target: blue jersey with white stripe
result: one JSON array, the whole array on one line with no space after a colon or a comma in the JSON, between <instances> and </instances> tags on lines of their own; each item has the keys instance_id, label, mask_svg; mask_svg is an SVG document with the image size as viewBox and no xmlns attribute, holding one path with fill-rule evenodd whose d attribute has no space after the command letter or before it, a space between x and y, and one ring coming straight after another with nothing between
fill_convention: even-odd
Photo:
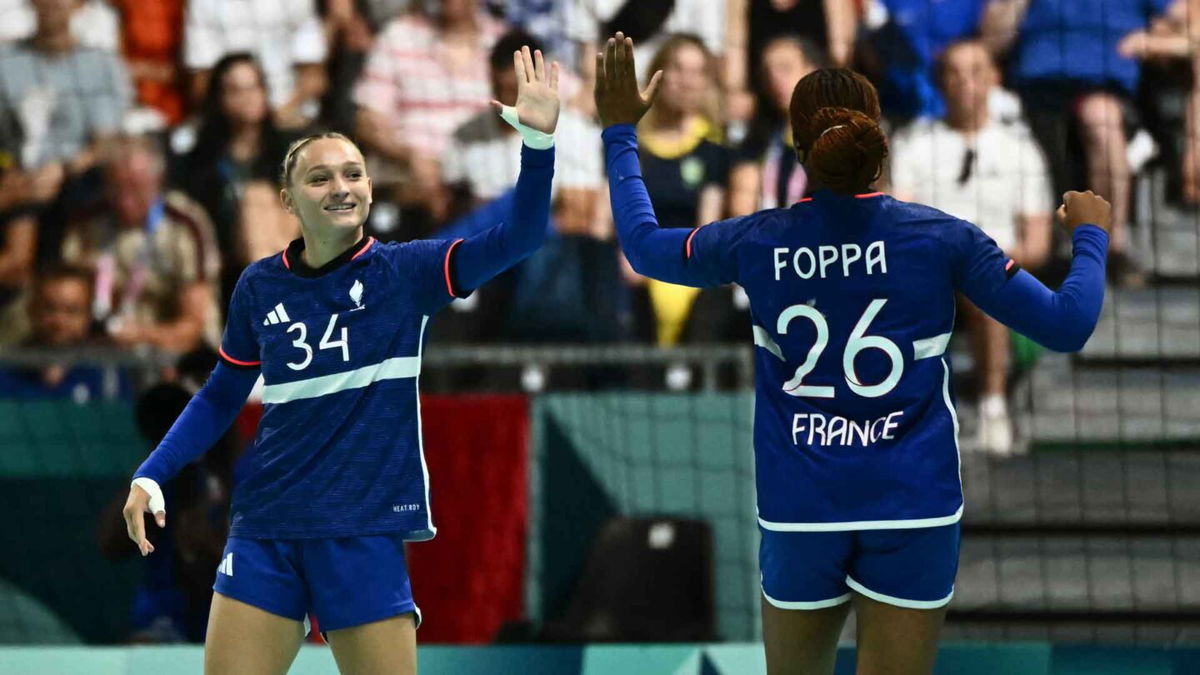
<instances>
[{"instance_id":1,"label":"blue jersey with white stripe","mask_svg":"<svg viewBox=\"0 0 1200 675\"><path fill-rule=\"evenodd\" d=\"M428 476L422 451L418 391L422 349L429 317L452 300L448 256L458 241L432 241L380 244L368 238L318 270L306 268L301 257L302 239L283 252L247 267L234 291L220 354L228 365L262 369L264 413L241 480L233 494L231 536L254 538L303 538L398 533L415 540L428 539L436 532L430 511Z\"/></svg>"},{"instance_id":2,"label":"blue jersey with white stripe","mask_svg":"<svg viewBox=\"0 0 1200 675\"><path fill-rule=\"evenodd\" d=\"M944 354L954 321L956 289L977 297L995 292L1017 269L979 228L928 207L901 202L880 193L850 197L822 191L790 208L767 211L698 228L687 241L684 253L689 274L708 283L739 283L751 299L756 349L756 406L754 435L760 523L767 529L805 531L918 527L948 524L960 519L963 504L950 366Z\"/></svg>"}]
</instances>

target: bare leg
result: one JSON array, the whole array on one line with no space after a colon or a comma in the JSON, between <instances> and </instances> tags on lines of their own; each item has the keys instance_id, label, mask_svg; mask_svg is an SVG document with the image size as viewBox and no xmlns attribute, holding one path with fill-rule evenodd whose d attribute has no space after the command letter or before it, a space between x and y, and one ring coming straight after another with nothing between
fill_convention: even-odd
<instances>
[{"instance_id":1,"label":"bare leg","mask_svg":"<svg viewBox=\"0 0 1200 675\"><path fill-rule=\"evenodd\" d=\"M340 673L344 675L416 675L416 625L414 613L407 613L379 621L343 629L328 632L329 642Z\"/></svg>"},{"instance_id":2,"label":"bare leg","mask_svg":"<svg viewBox=\"0 0 1200 675\"><path fill-rule=\"evenodd\" d=\"M208 623L204 671L206 675L226 675L232 673L251 675L282 675L287 672L297 653L303 639L303 624L214 592Z\"/></svg>"},{"instance_id":3,"label":"bare leg","mask_svg":"<svg viewBox=\"0 0 1200 675\"><path fill-rule=\"evenodd\" d=\"M833 673L836 658L837 642L850 607L848 602L830 608L815 610L790 610L777 608L763 598L762 609L764 642L769 675L828 675Z\"/></svg>"},{"instance_id":4,"label":"bare leg","mask_svg":"<svg viewBox=\"0 0 1200 675\"><path fill-rule=\"evenodd\" d=\"M964 299L960 304L965 316L974 358L980 373L981 396L995 395L1004 396L1006 392L1007 369L1010 350L1007 327L990 318L969 301Z\"/></svg>"},{"instance_id":5,"label":"bare leg","mask_svg":"<svg viewBox=\"0 0 1200 675\"><path fill-rule=\"evenodd\" d=\"M857 622L857 675L928 675L932 672L937 652L939 635L945 619L946 607L931 610L902 608L879 602L856 594L854 599Z\"/></svg>"},{"instance_id":6,"label":"bare leg","mask_svg":"<svg viewBox=\"0 0 1200 675\"><path fill-rule=\"evenodd\" d=\"M1087 159L1089 187L1109 200L1112 206L1112 250L1126 251L1128 243L1128 234L1126 224L1129 214L1131 177L1127 156L1127 143L1123 123L1123 113L1118 99L1107 93L1096 93L1085 96L1080 103L1079 113Z\"/></svg>"}]
</instances>

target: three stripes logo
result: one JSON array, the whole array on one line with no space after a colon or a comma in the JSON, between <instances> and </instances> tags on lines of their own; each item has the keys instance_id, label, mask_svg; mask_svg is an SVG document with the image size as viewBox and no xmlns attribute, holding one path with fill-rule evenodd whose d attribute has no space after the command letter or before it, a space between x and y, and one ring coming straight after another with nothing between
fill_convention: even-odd
<instances>
[{"instance_id":1,"label":"three stripes logo","mask_svg":"<svg viewBox=\"0 0 1200 675\"><path fill-rule=\"evenodd\" d=\"M262 325L271 325L290 322L290 318L287 313L282 303L278 303L268 314L264 320Z\"/></svg>"},{"instance_id":2,"label":"three stripes logo","mask_svg":"<svg viewBox=\"0 0 1200 675\"><path fill-rule=\"evenodd\" d=\"M220 574L224 574L231 577L233 576L233 553L229 552L223 559L219 565L217 572Z\"/></svg>"}]
</instances>

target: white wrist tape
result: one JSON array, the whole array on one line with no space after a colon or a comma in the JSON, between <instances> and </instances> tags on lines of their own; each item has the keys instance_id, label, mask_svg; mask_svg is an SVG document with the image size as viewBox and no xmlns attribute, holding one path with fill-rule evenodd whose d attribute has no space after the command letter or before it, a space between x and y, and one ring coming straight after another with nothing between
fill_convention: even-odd
<instances>
[{"instance_id":1,"label":"white wrist tape","mask_svg":"<svg viewBox=\"0 0 1200 675\"><path fill-rule=\"evenodd\" d=\"M554 145L554 138L552 134L548 134L521 124L515 106L502 106L500 114L501 118L520 133L525 145L533 149L542 150L548 149Z\"/></svg>"},{"instance_id":2,"label":"white wrist tape","mask_svg":"<svg viewBox=\"0 0 1200 675\"><path fill-rule=\"evenodd\" d=\"M155 514L161 512L165 512L165 500L161 489L157 482L147 477L138 477L132 481L131 486L138 486L147 492L150 497L148 506L150 513Z\"/></svg>"}]
</instances>

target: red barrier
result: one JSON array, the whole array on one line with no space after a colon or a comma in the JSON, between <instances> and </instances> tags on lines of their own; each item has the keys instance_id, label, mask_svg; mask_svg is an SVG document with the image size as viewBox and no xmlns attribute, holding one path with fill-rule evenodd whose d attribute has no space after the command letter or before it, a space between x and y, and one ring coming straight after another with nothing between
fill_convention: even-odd
<instances>
[{"instance_id":1,"label":"red barrier","mask_svg":"<svg viewBox=\"0 0 1200 675\"><path fill-rule=\"evenodd\" d=\"M420 642L488 643L505 621L523 617L523 583L527 529L527 450L529 443L529 411L526 397L509 395L422 396L422 411L425 455L431 479L433 516L439 534L431 541L410 544L407 549L414 594L425 620L417 636Z\"/></svg>"},{"instance_id":2,"label":"red barrier","mask_svg":"<svg viewBox=\"0 0 1200 675\"><path fill-rule=\"evenodd\" d=\"M527 494L529 411L526 397L510 395L422 396L424 452L431 480L431 501L437 535L433 540L409 544L407 552L414 595L425 619L417 635L420 643L489 643L504 622L524 616L523 590L528 507ZM236 423L240 437L252 439L261 413L261 406L248 405Z\"/></svg>"}]
</instances>

